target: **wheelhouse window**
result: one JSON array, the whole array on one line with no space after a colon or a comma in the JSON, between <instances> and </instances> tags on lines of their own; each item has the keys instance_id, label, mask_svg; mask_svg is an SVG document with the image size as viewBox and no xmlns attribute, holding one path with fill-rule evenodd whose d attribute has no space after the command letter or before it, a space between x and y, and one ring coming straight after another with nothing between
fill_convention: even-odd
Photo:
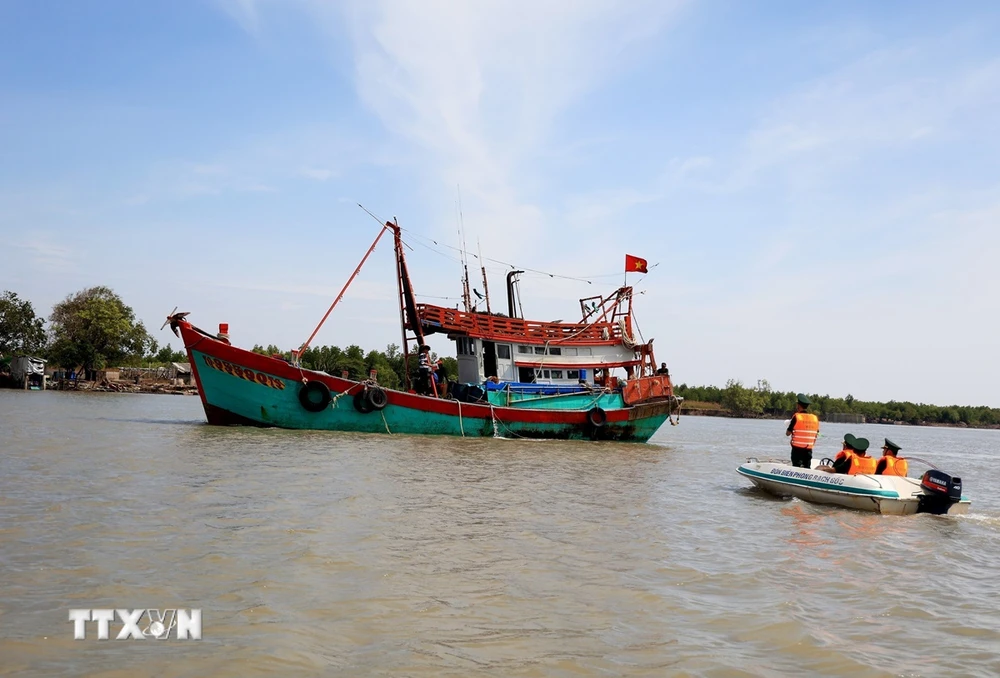
<instances>
[{"instance_id":1,"label":"wheelhouse window","mask_svg":"<svg viewBox=\"0 0 1000 678\"><path fill-rule=\"evenodd\" d=\"M456 340L456 352L460 355L475 355L475 342L473 339L466 337L461 337Z\"/></svg>"},{"instance_id":2,"label":"wheelhouse window","mask_svg":"<svg viewBox=\"0 0 1000 678\"><path fill-rule=\"evenodd\" d=\"M580 373L579 370L569 370L568 369L566 378L569 379L577 379L577 381L580 377Z\"/></svg>"},{"instance_id":3,"label":"wheelhouse window","mask_svg":"<svg viewBox=\"0 0 1000 678\"><path fill-rule=\"evenodd\" d=\"M573 348L533 346L518 345L517 349L519 354L552 355L577 355L577 349Z\"/></svg>"},{"instance_id":4,"label":"wheelhouse window","mask_svg":"<svg viewBox=\"0 0 1000 678\"><path fill-rule=\"evenodd\" d=\"M511 357L511 349L510 345L502 344L497 344L496 349L497 359L505 359L509 360Z\"/></svg>"},{"instance_id":5,"label":"wheelhouse window","mask_svg":"<svg viewBox=\"0 0 1000 678\"><path fill-rule=\"evenodd\" d=\"M554 379L562 379L563 377L563 371L561 370L551 370L551 378Z\"/></svg>"}]
</instances>

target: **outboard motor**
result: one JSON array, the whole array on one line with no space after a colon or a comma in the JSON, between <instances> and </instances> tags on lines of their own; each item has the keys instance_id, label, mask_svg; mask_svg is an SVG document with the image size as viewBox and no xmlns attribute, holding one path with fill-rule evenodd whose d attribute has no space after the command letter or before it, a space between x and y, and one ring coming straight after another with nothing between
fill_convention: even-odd
<instances>
[{"instance_id":1,"label":"outboard motor","mask_svg":"<svg viewBox=\"0 0 1000 678\"><path fill-rule=\"evenodd\" d=\"M955 477L936 469L930 469L922 476L920 485L923 493L919 498L918 513L929 513L937 515L946 514L952 505L960 501L962 494L962 483L961 478Z\"/></svg>"}]
</instances>

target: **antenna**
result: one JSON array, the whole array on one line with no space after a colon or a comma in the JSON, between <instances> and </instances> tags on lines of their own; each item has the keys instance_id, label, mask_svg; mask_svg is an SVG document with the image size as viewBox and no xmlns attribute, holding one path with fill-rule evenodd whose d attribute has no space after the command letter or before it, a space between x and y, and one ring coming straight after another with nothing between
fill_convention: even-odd
<instances>
[{"instance_id":1,"label":"antenna","mask_svg":"<svg viewBox=\"0 0 1000 678\"><path fill-rule=\"evenodd\" d=\"M469 284L467 256L464 229L464 220L461 202L460 186L457 184L459 219L459 236L461 248L461 258L464 272L463 281L463 301L466 312L471 312L472 308L470 295Z\"/></svg>"},{"instance_id":2,"label":"antenna","mask_svg":"<svg viewBox=\"0 0 1000 678\"><path fill-rule=\"evenodd\" d=\"M488 314L492 314L490 304L487 276L481 249L481 243L477 235L477 246L479 253L484 290L487 312Z\"/></svg>"}]
</instances>

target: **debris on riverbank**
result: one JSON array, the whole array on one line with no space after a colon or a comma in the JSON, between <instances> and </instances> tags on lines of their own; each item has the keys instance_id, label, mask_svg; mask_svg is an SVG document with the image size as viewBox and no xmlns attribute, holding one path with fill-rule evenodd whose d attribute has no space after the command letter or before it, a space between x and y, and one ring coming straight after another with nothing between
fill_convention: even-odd
<instances>
[{"instance_id":1,"label":"debris on riverbank","mask_svg":"<svg viewBox=\"0 0 1000 678\"><path fill-rule=\"evenodd\" d=\"M48 388L52 390L102 392L189 395L198 395L197 386L185 384L176 384L160 382L141 382L137 383L105 380L95 381L69 380L65 379L49 383Z\"/></svg>"}]
</instances>

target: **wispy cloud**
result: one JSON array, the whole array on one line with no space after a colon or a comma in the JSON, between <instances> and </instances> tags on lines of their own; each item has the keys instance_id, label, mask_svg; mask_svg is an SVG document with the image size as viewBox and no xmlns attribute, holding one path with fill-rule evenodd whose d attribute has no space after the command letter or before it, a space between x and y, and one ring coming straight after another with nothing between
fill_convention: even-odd
<instances>
[{"instance_id":1,"label":"wispy cloud","mask_svg":"<svg viewBox=\"0 0 1000 678\"><path fill-rule=\"evenodd\" d=\"M76 266L82 253L54 242L52 237L41 234L13 243L13 248L22 252L30 261L31 265L47 272L64 272L68 269Z\"/></svg>"},{"instance_id":2,"label":"wispy cloud","mask_svg":"<svg viewBox=\"0 0 1000 678\"><path fill-rule=\"evenodd\" d=\"M422 3L386 0L335 5L317 0L298 3L336 36L342 35L345 18L350 23L359 98L394 136L418 151L415 158L432 214L451 231L459 186L465 210L491 250L502 254L512 240L543 234L550 207L537 199L536 164L547 154L554 126L573 103L628 65L638 50L672 21L682 3L653 0L624 4L599 0L555 0L547 3L493 1L458 4L441 0ZM224 8L250 33L264 32L269 1L224 2ZM318 181L328 178L325 172L299 172Z\"/></svg>"},{"instance_id":3,"label":"wispy cloud","mask_svg":"<svg viewBox=\"0 0 1000 678\"><path fill-rule=\"evenodd\" d=\"M209 283L221 288L271 293L299 298L317 296L322 297L331 301L337 297L342 287L326 284L288 283L273 281L246 280ZM357 280L350 286L349 295L351 299L356 300L388 302L396 299L396 290L391 281L387 282L376 282L361 280Z\"/></svg>"},{"instance_id":4,"label":"wispy cloud","mask_svg":"<svg viewBox=\"0 0 1000 678\"><path fill-rule=\"evenodd\" d=\"M324 182L342 175L346 169L360 164L379 162L379 145L359 135L346 135L341 125L327 125L294 127L278 130L246 140L230 141L232 148L216 149L210 156L160 161L150 167L147 174L133 189L134 193L123 202L134 205L163 200L183 200L188 198L251 192L275 193L296 182Z\"/></svg>"},{"instance_id":5,"label":"wispy cloud","mask_svg":"<svg viewBox=\"0 0 1000 678\"><path fill-rule=\"evenodd\" d=\"M304 167L299 170L298 175L318 181L326 181L333 177L334 173L332 170L324 168L308 167Z\"/></svg>"},{"instance_id":6,"label":"wispy cloud","mask_svg":"<svg viewBox=\"0 0 1000 678\"><path fill-rule=\"evenodd\" d=\"M816 79L774 100L756 126L749 132L734 171L726 182L728 189L743 189L758 181L769 171L783 171L800 185L804 182L815 184L829 179L829 173L853 169L874 153L904 150L912 145L952 139L959 135L960 117L970 109L994 105L1000 100L1000 60L968 64L944 58L950 41L944 40L928 45L878 49L833 72Z\"/></svg>"},{"instance_id":7,"label":"wispy cloud","mask_svg":"<svg viewBox=\"0 0 1000 678\"><path fill-rule=\"evenodd\" d=\"M216 4L240 25L246 31L251 34L257 34L260 29L260 17L258 11L258 2L255 0L215 0Z\"/></svg>"}]
</instances>

